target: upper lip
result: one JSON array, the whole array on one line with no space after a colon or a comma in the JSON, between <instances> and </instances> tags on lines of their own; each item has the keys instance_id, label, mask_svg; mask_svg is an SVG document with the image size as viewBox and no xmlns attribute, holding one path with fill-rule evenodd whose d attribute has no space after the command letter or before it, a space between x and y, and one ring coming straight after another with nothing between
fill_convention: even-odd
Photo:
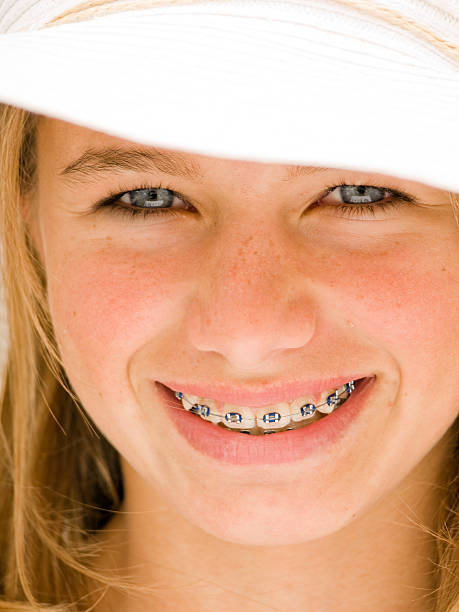
<instances>
[{"instance_id":1,"label":"upper lip","mask_svg":"<svg viewBox=\"0 0 459 612\"><path fill-rule=\"evenodd\" d=\"M162 381L161 384L174 391L179 391L202 398L213 399L220 402L255 408L292 400L304 396L312 397L314 399L319 399L320 394L324 391L338 388L352 380L356 381L371 375L365 374L355 374L304 381L295 381L272 385L253 385L249 388L227 383L183 383L172 381Z\"/></svg>"}]
</instances>

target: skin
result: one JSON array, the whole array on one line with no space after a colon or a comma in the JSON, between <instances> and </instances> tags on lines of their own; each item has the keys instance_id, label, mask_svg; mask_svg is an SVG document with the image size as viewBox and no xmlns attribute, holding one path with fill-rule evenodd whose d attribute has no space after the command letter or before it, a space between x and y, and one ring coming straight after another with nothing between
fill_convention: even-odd
<instances>
[{"instance_id":1,"label":"skin","mask_svg":"<svg viewBox=\"0 0 459 612\"><path fill-rule=\"evenodd\" d=\"M459 411L456 386L452 382L457 365L459 283L459 233L446 192L428 185L379 174L345 171L347 183L400 188L424 202L419 208L406 206L370 217L346 218L332 208L307 209L328 184L339 183L340 169L286 183L283 165L225 160L190 154L206 171L203 184L162 174L112 173L75 187L64 186L57 173L90 146L135 144L51 118L40 123L38 143L39 181L35 198L25 201L24 210L48 279L49 302L61 354L69 379L88 413L121 455L125 492L124 505L100 536L105 546L100 567L125 568L141 584L161 585L157 595L134 601L111 592L96 610L130 612L143 610L221 612L280 610L294 612L432 611L428 594L435 586L432 561L435 553L434 542L411 523L413 519L432 527L439 500L439 488L452 447L448 434ZM352 435L330 449L296 463L265 466L231 466L201 456L174 430L160 405L151 380L220 381L243 383L312 378L349 371L350 366L378 376L371 409L355 423ZM95 201L108 196L121 178L129 190L162 183L189 198L197 210L182 217L132 218L103 213L83 215Z\"/></svg>"}]
</instances>

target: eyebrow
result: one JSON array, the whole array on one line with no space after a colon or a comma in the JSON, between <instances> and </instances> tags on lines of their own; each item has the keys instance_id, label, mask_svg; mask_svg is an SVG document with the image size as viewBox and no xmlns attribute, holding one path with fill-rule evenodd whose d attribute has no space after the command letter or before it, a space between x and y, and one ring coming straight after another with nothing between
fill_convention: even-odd
<instances>
[{"instance_id":1,"label":"eyebrow","mask_svg":"<svg viewBox=\"0 0 459 612\"><path fill-rule=\"evenodd\" d=\"M202 169L196 161L188 158L177 152L164 151L153 147L146 149L133 148L125 149L118 147L105 147L100 149L89 148L79 157L73 161L58 173L68 184L95 181L100 174L124 171L133 171L142 172L156 170L166 174L200 182L205 178ZM311 176L330 170L326 168L314 166L289 165L283 181L289 181L304 176Z\"/></svg>"}]
</instances>

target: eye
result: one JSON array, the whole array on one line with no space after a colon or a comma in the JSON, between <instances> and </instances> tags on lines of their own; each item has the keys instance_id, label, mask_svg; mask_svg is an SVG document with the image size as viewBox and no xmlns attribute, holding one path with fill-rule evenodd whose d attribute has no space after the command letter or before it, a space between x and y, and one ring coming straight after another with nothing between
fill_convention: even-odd
<instances>
[{"instance_id":1,"label":"eye","mask_svg":"<svg viewBox=\"0 0 459 612\"><path fill-rule=\"evenodd\" d=\"M395 209L401 207L403 203L415 203L417 199L407 194L391 188L368 185L356 185L343 183L331 185L327 190L324 197L322 197L317 205L321 207L332 207L343 216L356 216L361 217L370 216L374 217L376 212L387 212L388 209Z\"/></svg>"},{"instance_id":2,"label":"eye","mask_svg":"<svg viewBox=\"0 0 459 612\"><path fill-rule=\"evenodd\" d=\"M167 209L171 208L177 195L172 190L157 187L157 188L140 189L126 192L118 200L129 206L144 209Z\"/></svg>"},{"instance_id":3,"label":"eye","mask_svg":"<svg viewBox=\"0 0 459 612\"><path fill-rule=\"evenodd\" d=\"M339 184L333 183L326 190L309 208L332 208L341 217L374 217L376 212L383 213L390 208L394 209L400 207L404 203L413 203L418 202L415 198L407 194L391 188L368 185L349 184L343 181ZM119 214L133 218L142 215L143 219L152 215L180 216L187 212L197 210L181 194L171 189L160 185L156 187L148 186L142 186L133 190L117 191L97 203L92 207L90 212L104 210L113 214Z\"/></svg>"},{"instance_id":4,"label":"eye","mask_svg":"<svg viewBox=\"0 0 459 612\"><path fill-rule=\"evenodd\" d=\"M332 195L331 200L337 202L349 204L375 203L384 199L385 193L392 191L387 189L373 186L363 185L341 185L336 187L332 187L330 193Z\"/></svg>"},{"instance_id":5,"label":"eye","mask_svg":"<svg viewBox=\"0 0 459 612\"><path fill-rule=\"evenodd\" d=\"M146 217L150 215L179 215L183 212L192 208L190 203L178 193L170 189L161 186L155 187L148 186L122 192L117 192L110 195L97 203L93 206L93 211L103 210L109 210L113 213L116 213L133 216L142 215ZM171 208L176 204L179 208ZM180 201L182 204L180 208Z\"/></svg>"}]
</instances>

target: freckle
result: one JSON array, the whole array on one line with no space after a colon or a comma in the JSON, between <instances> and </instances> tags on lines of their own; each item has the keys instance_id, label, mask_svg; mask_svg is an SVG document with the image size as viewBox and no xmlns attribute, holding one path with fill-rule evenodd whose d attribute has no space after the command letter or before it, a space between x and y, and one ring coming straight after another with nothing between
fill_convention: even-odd
<instances>
[{"instance_id":1,"label":"freckle","mask_svg":"<svg viewBox=\"0 0 459 612\"><path fill-rule=\"evenodd\" d=\"M75 318L76 314L76 311L73 311L73 315Z\"/></svg>"},{"instance_id":2,"label":"freckle","mask_svg":"<svg viewBox=\"0 0 459 612\"><path fill-rule=\"evenodd\" d=\"M112 240L112 237L111 236L107 236L106 239L108 240Z\"/></svg>"},{"instance_id":3,"label":"freckle","mask_svg":"<svg viewBox=\"0 0 459 612\"><path fill-rule=\"evenodd\" d=\"M444 267L442 267L442 271L446 271L446 268Z\"/></svg>"},{"instance_id":4,"label":"freckle","mask_svg":"<svg viewBox=\"0 0 459 612\"><path fill-rule=\"evenodd\" d=\"M96 228L96 224L92 224L94 225L91 227Z\"/></svg>"}]
</instances>

